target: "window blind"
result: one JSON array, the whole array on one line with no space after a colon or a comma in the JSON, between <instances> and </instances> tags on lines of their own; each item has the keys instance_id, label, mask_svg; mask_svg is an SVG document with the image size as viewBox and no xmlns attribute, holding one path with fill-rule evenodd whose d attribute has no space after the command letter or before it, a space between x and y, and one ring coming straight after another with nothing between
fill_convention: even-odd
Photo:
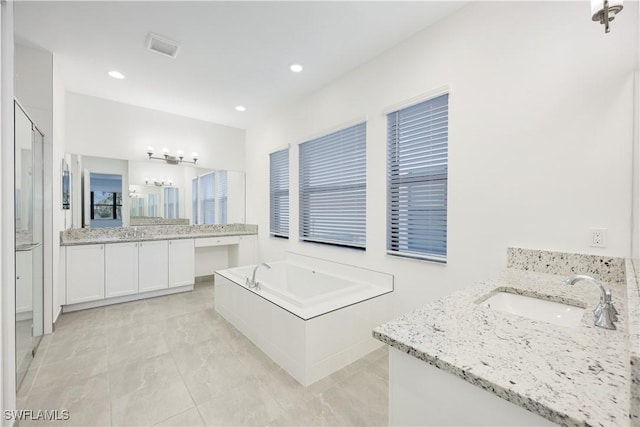
<instances>
[{"instance_id":1,"label":"window blind","mask_svg":"<svg viewBox=\"0 0 640 427\"><path fill-rule=\"evenodd\" d=\"M270 235L278 237L284 237L288 238L289 234L289 149L287 148L270 154Z\"/></svg>"},{"instance_id":2,"label":"window blind","mask_svg":"<svg viewBox=\"0 0 640 427\"><path fill-rule=\"evenodd\" d=\"M227 216L228 194L228 187L227 170L222 170L216 173L216 185L217 183L216 192L217 213L216 217L218 218L217 223L220 224L227 224Z\"/></svg>"},{"instance_id":3,"label":"window blind","mask_svg":"<svg viewBox=\"0 0 640 427\"><path fill-rule=\"evenodd\" d=\"M335 244L365 249L366 241L366 123L362 123L301 144L299 153L300 165L299 175L300 233L301 240Z\"/></svg>"},{"instance_id":4,"label":"window blind","mask_svg":"<svg viewBox=\"0 0 640 427\"><path fill-rule=\"evenodd\" d=\"M164 187L164 214L166 219L175 219L179 218L179 189L176 187Z\"/></svg>"},{"instance_id":5,"label":"window blind","mask_svg":"<svg viewBox=\"0 0 640 427\"><path fill-rule=\"evenodd\" d=\"M199 224L215 224L215 172L210 172L212 173L205 174L199 177L198 189L199 191L199 213L200 211L199 220Z\"/></svg>"},{"instance_id":6,"label":"window blind","mask_svg":"<svg viewBox=\"0 0 640 427\"><path fill-rule=\"evenodd\" d=\"M391 113L387 115L388 133L388 155L387 250L389 254L423 258L446 263L447 246L448 116L448 93L437 97Z\"/></svg>"},{"instance_id":7,"label":"window blind","mask_svg":"<svg viewBox=\"0 0 640 427\"><path fill-rule=\"evenodd\" d=\"M199 219L198 212L199 208L198 203L198 177L194 177L192 180L192 224L199 224Z\"/></svg>"}]
</instances>

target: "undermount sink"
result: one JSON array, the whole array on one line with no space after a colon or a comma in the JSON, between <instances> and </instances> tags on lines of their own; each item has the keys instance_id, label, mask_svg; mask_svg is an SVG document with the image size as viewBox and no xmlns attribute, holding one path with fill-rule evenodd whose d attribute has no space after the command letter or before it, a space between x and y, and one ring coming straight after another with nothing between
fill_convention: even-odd
<instances>
[{"instance_id":1,"label":"undermount sink","mask_svg":"<svg viewBox=\"0 0 640 427\"><path fill-rule=\"evenodd\" d=\"M584 308L539 298L521 295L503 291L500 291L479 303L484 307L501 312L517 315L535 320L542 321L565 327L577 328L581 320L585 310Z\"/></svg>"}]
</instances>

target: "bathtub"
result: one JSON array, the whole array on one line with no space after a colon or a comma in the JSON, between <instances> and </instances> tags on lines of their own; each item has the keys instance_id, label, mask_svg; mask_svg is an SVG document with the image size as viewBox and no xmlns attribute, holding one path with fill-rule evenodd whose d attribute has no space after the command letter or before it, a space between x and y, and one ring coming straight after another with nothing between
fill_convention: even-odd
<instances>
[{"instance_id":1,"label":"bathtub","mask_svg":"<svg viewBox=\"0 0 640 427\"><path fill-rule=\"evenodd\" d=\"M215 309L219 313L299 382L306 386L340 369L381 346L380 342L372 338L371 332L374 327L388 320L390 294L393 290L393 275L293 253L287 253L285 260L269 263L271 270L261 266L255 276L260 285L260 289L247 289L246 280L251 277L255 265L216 271L215 276Z\"/></svg>"}]
</instances>

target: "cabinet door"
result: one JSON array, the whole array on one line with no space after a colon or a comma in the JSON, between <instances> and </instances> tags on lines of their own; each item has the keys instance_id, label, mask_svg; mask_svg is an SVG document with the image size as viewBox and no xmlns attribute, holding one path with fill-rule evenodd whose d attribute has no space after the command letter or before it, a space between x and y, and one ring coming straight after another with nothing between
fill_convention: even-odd
<instances>
[{"instance_id":1,"label":"cabinet door","mask_svg":"<svg viewBox=\"0 0 640 427\"><path fill-rule=\"evenodd\" d=\"M138 242L128 242L105 245L105 294L106 298L126 295L138 293Z\"/></svg>"},{"instance_id":2,"label":"cabinet door","mask_svg":"<svg viewBox=\"0 0 640 427\"><path fill-rule=\"evenodd\" d=\"M81 245L77 246L66 246L66 304L71 304L96 300L103 299L105 295L104 245Z\"/></svg>"},{"instance_id":3,"label":"cabinet door","mask_svg":"<svg viewBox=\"0 0 640 427\"><path fill-rule=\"evenodd\" d=\"M252 265L256 263L255 259L256 247L256 236L252 235L246 235L244 236L240 236L240 240L238 246L238 254L237 265L239 266Z\"/></svg>"},{"instance_id":4,"label":"cabinet door","mask_svg":"<svg viewBox=\"0 0 640 427\"><path fill-rule=\"evenodd\" d=\"M27 251L20 251L16 252L16 314L31 312L32 310L32 279L33 275L32 254L32 250Z\"/></svg>"},{"instance_id":5,"label":"cabinet door","mask_svg":"<svg viewBox=\"0 0 640 427\"><path fill-rule=\"evenodd\" d=\"M165 240L161 241L140 242L138 249L138 278L139 292L143 292L168 288L168 242Z\"/></svg>"},{"instance_id":6,"label":"cabinet door","mask_svg":"<svg viewBox=\"0 0 640 427\"><path fill-rule=\"evenodd\" d=\"M195 280L195 256L194 239L182 239L178 240L169 240L169 287L174 287L194 284Z\"/></svg>"}]
</instances>

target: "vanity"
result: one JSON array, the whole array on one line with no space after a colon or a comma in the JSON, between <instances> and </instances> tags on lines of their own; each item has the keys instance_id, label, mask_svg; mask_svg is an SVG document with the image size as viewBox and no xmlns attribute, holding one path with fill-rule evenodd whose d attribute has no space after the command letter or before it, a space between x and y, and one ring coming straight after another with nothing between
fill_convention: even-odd
<instances>
[{"instance_id":1,"label":"vanity","mask_svg":"<svg viewBox=\"0 0 640 427\"><path fill-rule=\"evenodd\" d=\"M631 261L625 259L510 248L508 255L508 267L495 277L454 293L374 329L372 336L390 346L389 367L390 425L555 425L576 426L599 425L638 425L638 357L639 353L638 326L638 284ZM554 323L538 309L528 312L523 307L516 315L500 306L492 306L502 294L515 295L511 302L521 296L532 297L546 304L549 300L578 310L579 317ZM600 289L584 281L570 285L561 283L564 278L575 274L589 274L610 288L619 314L615 331L595 326L592 310L600 301Z\"/></svg>"},{"instance_id":2,"label":"vanity","mask_svg":"<svg viewBox=\"0 0 640 427\"><path fill-rule=\"evenodd\" d=\"M192 290L195 283L197 251L217 247L226 249L227 261L230 266L249 265L255 263L255 251L257 226L248 224L227 224L223 225L163 225L88 229L70 229L61 233L65 271L65 304L62 312L72 311Z\"/></svg>"},{"instance_id":3,"label":"vanity","mask_svg":"<svg viewBox=\"0 0 640 427\"><path fill-rule=\"evenodd\" d=\"M255 263L257 225L245 224L245 177L242 171L205 168L193 162L185 165L160 159L131 160L66 153L62 168L62 208L65 212L65 228L60 237L61 259L65 290L61 311L66 312L192 290L197 277L212 276L215 270Z\"/></svg>"}]
</instances>

